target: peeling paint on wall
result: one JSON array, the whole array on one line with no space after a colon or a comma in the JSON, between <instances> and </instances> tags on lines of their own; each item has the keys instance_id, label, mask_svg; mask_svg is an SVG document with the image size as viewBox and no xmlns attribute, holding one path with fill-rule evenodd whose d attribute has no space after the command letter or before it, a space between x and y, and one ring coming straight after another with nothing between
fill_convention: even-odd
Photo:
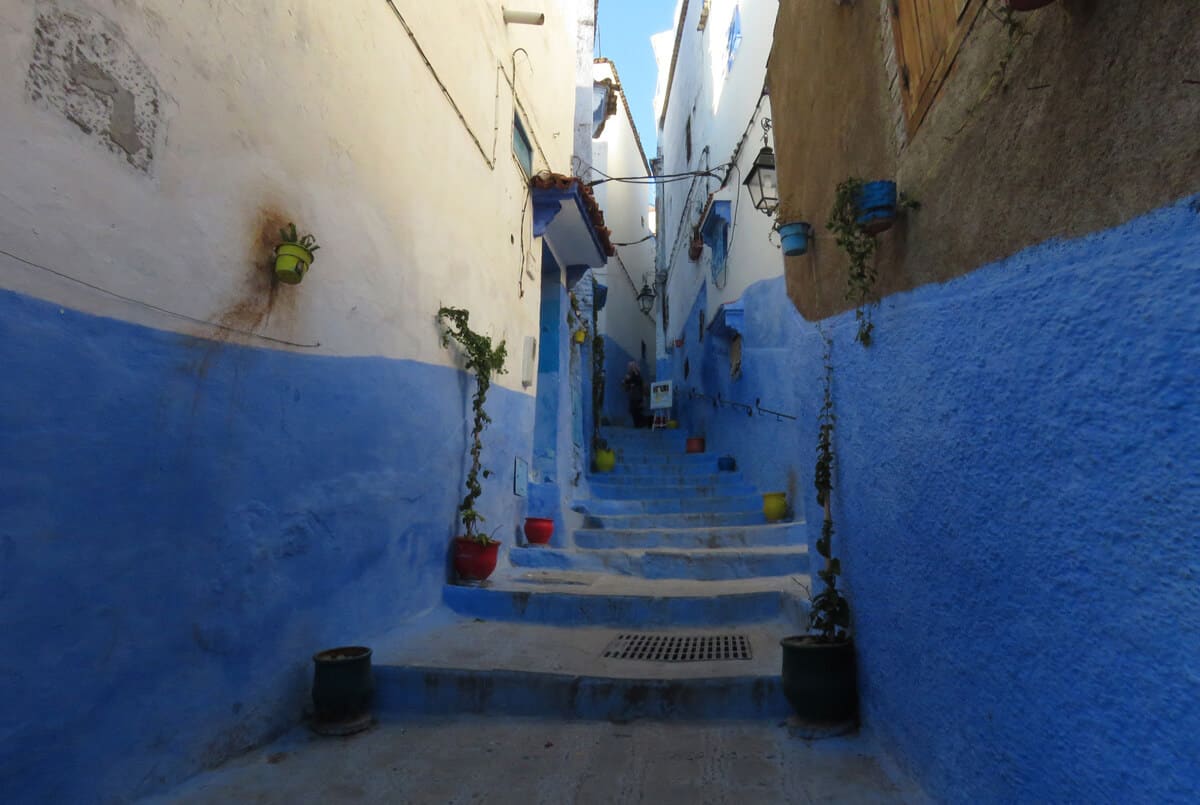
<instances>
[{"instance_id":1,"label":"peeling paint on wall","mask_svg":"<svg viewBox=\"0 0 1200 805\"><path fill-rule=\"evenodd\" d=\"M160 124L159 90L151 73L125 40L119 28L99 15L78 10L67 11L53 1L38 2L33 54L26 81L27 97L34 103L61 113L87 135L140 170L149 173L153 162L155 138Z\"/></svg>"}]
</instances>

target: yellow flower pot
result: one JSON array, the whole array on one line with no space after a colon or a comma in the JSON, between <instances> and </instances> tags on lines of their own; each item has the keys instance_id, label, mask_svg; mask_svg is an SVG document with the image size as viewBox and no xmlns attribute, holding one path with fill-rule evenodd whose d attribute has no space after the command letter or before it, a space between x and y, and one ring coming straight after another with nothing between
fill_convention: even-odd
<instances>
[{"instance_id":1,"label":"yellow flower pot","mask_svg":"<svg viewBox=\"0 0 1200 805\"><path fill-rule=\"evenodd\" d=\"M615 451L607 449L601 449L596 451L595 456L595 466L597 471L603 473L611 472L615 468L616 460L616 456Z\"/></svg>"},{"instance_id":2,"label":"yellow flower pot","mask_svg":"<svg viewBox=\"0 0 1200 805\"><path fill-rule=\"evenodd\" d=\"M587 336L586 330L581 329L574 332L574 339L575 343L581 345L585 343Z\"/></svg>"},{"instance_id":3,"label":"yellow flower pot","mask_svg":"<svg viewBox=\"0 0 1200 805\"><path fill-rule=\"evenodd\" d=\"M768 522L776 522L785 518L787 514L787 499L786 492L774 492L763 494L763 513Z\"/></svg>"}]
</instances>

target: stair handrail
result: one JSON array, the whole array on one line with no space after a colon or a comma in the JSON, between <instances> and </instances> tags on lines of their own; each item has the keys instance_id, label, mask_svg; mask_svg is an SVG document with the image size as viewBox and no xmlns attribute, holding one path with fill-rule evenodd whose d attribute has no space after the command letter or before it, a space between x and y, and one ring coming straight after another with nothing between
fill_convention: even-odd
<instances>
[{"instance_id":1,"label":"stair handrail","mask_svg":"<svg viewBox=\"0 0 1200 805\"><path fill-rule=\"evenodd\" d=\"M751 418L754 414L754 410L750 405L730 400L723 399L720 393L713 397L697 391L693 388L688 389L689 399L704 399L713 403L714 407L718 407L725 406L737 409L743 409Z\"/></svg>"},{"instance_id":2,"label":"stair handrail","mask_svg":"<svg viewBox=\"0 0 1200 805\"><path fill-rule=\"evenodd\" d=\"M755 407L759 414L765 414L774 415L777 419L777 421L781 421L784 419L795 420L799 417L768 409L761 406L761 398L756 398Z\"/></svg>"}]
</instances>

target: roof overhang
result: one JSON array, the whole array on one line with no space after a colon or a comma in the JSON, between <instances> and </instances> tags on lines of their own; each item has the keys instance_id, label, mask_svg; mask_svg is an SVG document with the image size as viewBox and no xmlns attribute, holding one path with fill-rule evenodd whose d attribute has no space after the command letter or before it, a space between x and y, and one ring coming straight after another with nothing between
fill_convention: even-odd
<instances>
[{"instance_id":1,"label":"roof overhang","mask_svg":"<svg viewBox=\"0 0 1200 805\"><path fill-rule=\"evenodd\" d=\"M607 261L606 249L602 242L601 235L592 220L584 200L581 182L573 181L567 186L532 187L533 225L533 236L548 239L560 261L567 267L582 266L594 268L604 266Z\"/></svg>"},{"instance_id":2,"label":"roof overhang","mask_svg":"<svg viewBox=\"0 0 1200 805\"><path fill-rule=\"evenodd\" d=\"M739 299L721 305L714 316L709 328L711 333L730 340L735 336L743 334L745 309L743 300Z\"/></svg>"}]
</instances>

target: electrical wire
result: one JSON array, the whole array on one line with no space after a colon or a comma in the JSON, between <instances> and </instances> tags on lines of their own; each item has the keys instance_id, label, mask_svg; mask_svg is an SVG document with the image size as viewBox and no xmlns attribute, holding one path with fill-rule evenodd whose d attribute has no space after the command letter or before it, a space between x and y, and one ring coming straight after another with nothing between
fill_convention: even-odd
<instances>
[{"instance_id":1,"label":"electrical wire","mask_svg":"<svg viewBox=\"0 0 1200 805\"><path fill-rule=\"evenodd\" d=\"M21 257L0 248L0 253L16 261L86 287L119 300L187 321L215 328L222 331L234 333L275 343L304 348L316 348L321 346L320 342L308 343L300 343L265 335L177 312L154 304L123 295L49 267Z\"/></svg>"}]
</instances>

